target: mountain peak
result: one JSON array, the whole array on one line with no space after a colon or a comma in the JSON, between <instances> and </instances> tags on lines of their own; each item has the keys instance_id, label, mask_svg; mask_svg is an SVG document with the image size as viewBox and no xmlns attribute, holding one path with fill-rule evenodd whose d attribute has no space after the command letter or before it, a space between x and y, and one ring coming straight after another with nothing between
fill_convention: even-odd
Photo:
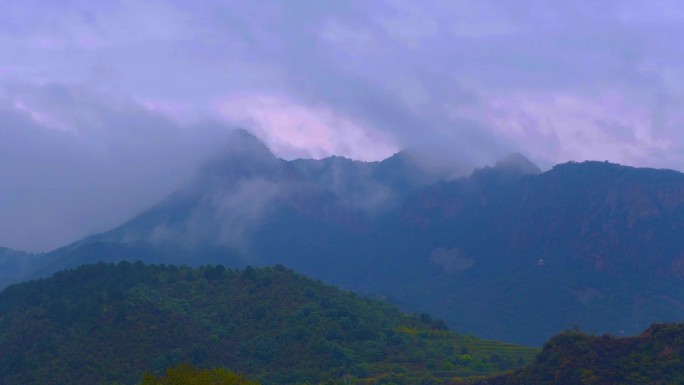
<instances>
[{"instance_id":1,"label":"mountain peak","mask_svg":"<svg viewBox=\"0 0 684 385\"><path fill-rule=\"evenodd\" d=\"M255 143L264 144L253 134L245 129L240 128L232 130L228 136L229 141L250 141Z\"/></svg>"},{"instance_id":2,"label":"mountain peak","mask_svg":"<svg viewBox=\"0 0 684 385\"><path fill-rule=\"evenodd\" d=\"M489 183L499 183L506 182L517 179L523 176L532 174L533 175L540 174L541 170L537 166L522 155L518 153L513 153L496 162L494 166L488 166L480 169L476 169L471 176L474 180Z\"/></svg>"},{"instance_id":3,"label":"mountain peak","mask_svg":"<svg viewBox=\"0 0 684 385\"><path fill-rule=\"evenodd\" d=\"M533 174L537 174L541 173L540 168L523 155L517 152L508 155L502 159L496 162L494 168L495 168L515 173L521 175Z\"/></svg>"},{"instance_id":4,"label":"mountain peak","mask_svg":"<svg viewBox=\"0 0 684 385\"><path fill-rule=\"evenodd\" d=\"M236 177L252 176L258 174L267 173L277 168L280 164L280 160L274 156L267 146L251 133L243 129L236 129L230 135L226 143L221 152L208 160L200 169L200 174L205 175Z\"/></svg>"},{"instance_id":5,"label":"mountain peak","mask_svg":"<svg viewBox=\"0 0 684 385\"><path fill-rule=\"evenodd\" d=\"M236 129L229 135L223 154L233 157L247 157L251 159L256 158L263 159L275 157L267 146L253 134L246 130L242 129Z\"/></svg>"}]
</instances>

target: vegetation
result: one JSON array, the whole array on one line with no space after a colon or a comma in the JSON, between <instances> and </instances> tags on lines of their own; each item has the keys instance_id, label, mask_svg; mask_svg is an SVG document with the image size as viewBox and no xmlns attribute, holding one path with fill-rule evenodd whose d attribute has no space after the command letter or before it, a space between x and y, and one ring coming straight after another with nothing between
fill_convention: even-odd
<instances>
[{"instance_id":1,"label":"vegetation","mask_svg":"<svg viewBox=\"0 0 684 385\"><path fill-rule=\"evenodd\" d=\"M433 383L503 371L517 367L532 359L535 349L482 340L448 331L444 323L425 314L419 316L405 315L390 305L328 286L281 267L235 270L213 265L195 268L122 262L116 265L101 263L58 273L52 277L11 286L0 293L0 383L80 384L119 383L132 384L141 379L144 372L162 373L166 368L185 362L205 368L224 368L245 374L265 384L317 383L335 380L386 383Z\"/></svg>"},{"instance_id":2,"label":"vegetation","mask_svg":"<svg viewBox=\"0 0 684 385\"><path fill-rule=\"evenodd\" d=\"M616 384L629 385L664 385L684 383L684 324L656 324L637 337L629 338L609 336L592 336L579 332L570 331L562 333L548 341L540 354L531 365L511 373L477 383L481 385L544 385L548 384L567 385L612 385Z\"/></svg>"},{"instance_id":3,"label":"vegetation","mask_svg":"<svg viewBox=\"0 0 684 385\"><path fill-rule=\"evenodd\" d=\"M156 376L150 373L146 373L143 380L140 385L259 385L259 383L248 379L223 368L207 369L202 370L186 364L182 364L166 370L165 375L161 376Z\"/></svg>"}]
</instances>

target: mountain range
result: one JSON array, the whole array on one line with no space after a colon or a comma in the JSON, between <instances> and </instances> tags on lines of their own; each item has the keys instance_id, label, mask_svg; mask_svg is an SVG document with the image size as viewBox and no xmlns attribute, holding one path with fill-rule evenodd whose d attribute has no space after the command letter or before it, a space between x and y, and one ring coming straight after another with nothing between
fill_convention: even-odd
<instances>
[{"instance_id":1,"label":"mountain range","mask_svg":"<svg viewBox=\"0 0 684 385\"><path fill-rule=\"evenodd\" d=\"M447 169L431 170L413 151L402 151L380 162L361 162L339 157L285 161L276 157L257 139L245 131L236 131L222 153L206 162L186 184L163 201L120 226L45 254L35 255L0 249L0 276L3 286L21 279L43 277L65 268L101 261L140 260L150 263L221 264L232 266L283 264L294 270L349 290L382 296L408 310L427 311L443 319L456 331L529 345L539 345L550 336L575 325L591 332L636 334L652 323L684 319L684 174L675 171L628 167L604 162L564 163L544 172L521 155L514 154L489 167L475 170L471 175L458 177Z\"/></svg>"}]
</instances>

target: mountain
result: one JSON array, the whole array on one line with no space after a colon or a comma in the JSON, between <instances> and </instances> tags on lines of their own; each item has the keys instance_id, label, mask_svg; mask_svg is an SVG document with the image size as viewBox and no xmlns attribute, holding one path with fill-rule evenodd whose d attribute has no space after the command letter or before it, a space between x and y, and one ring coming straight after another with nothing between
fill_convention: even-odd
<instances>
[{"instance_id":1,"label":"mountain","mask_svg":"<svg viewBox=\"0 0 684 385\"><path fill-rule=\"evenodd\" d=\"M438 380L499 372L519 366L531 360L537 349L483 340L447 331L444 322L424 314L417 316L402 314L394 306L331 287L282 267L236 270L210 265L197 268L122 262L118 264L98 263L60 272L49 278L8 286L0 295L0 384L68 384L137 383L147 371L158 372L184 362L203 367L223 367L248 375L264 384L319 383L332 380L413 383L418 379L432 384Z\"/></svg>"},{"instance_id":2,"label":"mountain","mask_svg":"<svg viewBox=\"0 0 684 385\"><path fill-rule=\"evenodd\" d=\"M637 337L629 338L622 338L610 336L592 336L579 332L567 331L553 338L545 344L543 350L537 357L532 364L508 374L478 382L477 385L544 385L548 384L569 385L584 384L607 385L619 384L630 385L655 384L680 384L684 382L684 324L655 324Z\"/></svg>"},{"instance_id":3,"label":"mountain","mask_svg":"<svg viewBox=\"0 0 684 385\"><path fill-rule=\"evenodd\" d=\"M52 252L46 264L36 271L35 276L45 276L61 269L102 260L115 262L122 259L164 263L219 263L237 266L281 263L320 278L327 277L320 272L326 268L333 273L342 269L350 275L356 272L363 261L352 262L348 256L364 252L359 240L363 238L365 243L372 242L377 230L392 222L406 197L421 188L444 178L442 174L424 170L411 153L401 152L381 162L361 162L339 157L333 157L320 160L300 159L287 162L277 158L257 139L246 131L237 130L232 136L224 152L209 160L186 185L157 205L111 231L95 235Z\"/></svg>"},{"instance_id":4,"label":"mountain","mask_svg":"<svg viewBox=\"0 0 684 385\"><path fill-rule=\"evenodd\" d=\"M446 320L453 329L488 338L540 346L546 339L575 324L594 333L617 333L620 329L632 336L655 322L673 322L684 318L684 174L675 171L628 167L604 162L564 163L544 172L518 153L489 166L473 171L470 176L454 178L449 171L430 172L412 151L403 151L380 162L360 162L339 157L287 161L277 158L252 135L238 130L224 152L207 162L187 184L162 202L115 229L86 238L41 257L26 277L46 276L61 269L99 261L142 260L150 263L223 264L232 266L284 264L304 274L353 291L383 295L409 311L427 311Z\"/></svg>"},{"instance_id":5,"label":"mountain","mask_svg":"<svg viewBox=\"0 0 684 385\"><path fill-rule=\"evenodd\" d=\"M91 237L76 244L104 241L124 242L143 241L160 244L173 244L193 251L200 245L210 244L245 250L251 246L246 240L265 222L278 215L295 215L305 220L324 222L340 228L356 231L358 227L368 226L369 217L397 208L408 194L424 186L439 180L440 176L421 170L408 154L399 153L382 162L359 162L340 157L332 157L319 160L299 159L288 162L277 158L256 138L243 130L237 130L232 135L224 152L206 162L186 185L158 205L111 231Z\"/></svg>"},{"instance_id":6,"label":"mountain","mask_svg":"<svg viewBox=\"0 0 684 385\"><path fill-rule=\"evenodd\" d=\"M35 266L41 264L41 255L37 255L3 247L0 247L0 289L13 283L20 282L24 278L31 273Z\"/></svg>"},{"instance_id":7,"label":"mountain","mask_svg":"<svg viewBox=\"0 0 684 385\"><path fill-rule=\"evenodd\" d=\"M420 256L425 264L432 264L433 270L426 268L422 277L415 275L411 280L424 282L421 294L413 288L396 294L411 304L422 299L425 308L465 329L485 336L535 344L574 323L589 331L617 333L621 329L632 335L657 321L677 321L684 317L682 284L679 266L684 247L680 240L684 234L684 175L668 170L639 169L600 162L560 164L544 174L523 176L513 181L507 181L486 170L474 173L470 179L439 184L420 191L404 208L402 216L407 238L403 248L414 247L406 254Z\"/></svg>"}]
</instances>

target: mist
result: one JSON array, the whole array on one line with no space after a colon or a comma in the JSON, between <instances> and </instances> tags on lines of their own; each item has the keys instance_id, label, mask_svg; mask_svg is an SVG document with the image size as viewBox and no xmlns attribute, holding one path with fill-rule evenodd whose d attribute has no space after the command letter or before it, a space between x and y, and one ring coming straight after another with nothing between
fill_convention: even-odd
<instances>
[{"instance_id":1,"label":"mist","mask_svg":"<svg viewBox=\"0 0 684 385\"><path fill-rule=\"evenodd\" d=\"M0 99L0 151L3 160L0 164L0 173L3 182L0 186L0 210L3 214L0 224L0 243L7 247L30 251L48 251L93 233L104 231L121 223L164 198L172 191L186 181L208 154L219 151L221 143L231 129L224 124L207 122L188 125L181 125L128 99L118 99L79 88L72 88L56 85L15 88L14 100Z\"/></svg>"},{"instance_id":2,"label":"mist","mask_svg":"<svg viewBox=\"0 0 684 385\"><path fill-rule=\"evenodd\" d=\"M70 0L57 4L36 0L6 3L0 16L0 154L0 245L31 251L45 251L117 225L164 198L189 179L199 165L221 151L227 133L238 126L256 134L281 159L320 158L336 155L369 162L384 159L404 148L424 149L418 158L428 169L453 170L454 177L495 161L514 151L524 154L543 169L570 160L600 159L636 166L682 169L684 164L682 110L684 99L684 51L676 45L684 16L678 2L543 2L535 0L464 2L436 0L422 2L356 1L323 2L213 1L90 2ZM386 199L380 190L366 202L370 207Z\"/></svg>"}]
</instances>

